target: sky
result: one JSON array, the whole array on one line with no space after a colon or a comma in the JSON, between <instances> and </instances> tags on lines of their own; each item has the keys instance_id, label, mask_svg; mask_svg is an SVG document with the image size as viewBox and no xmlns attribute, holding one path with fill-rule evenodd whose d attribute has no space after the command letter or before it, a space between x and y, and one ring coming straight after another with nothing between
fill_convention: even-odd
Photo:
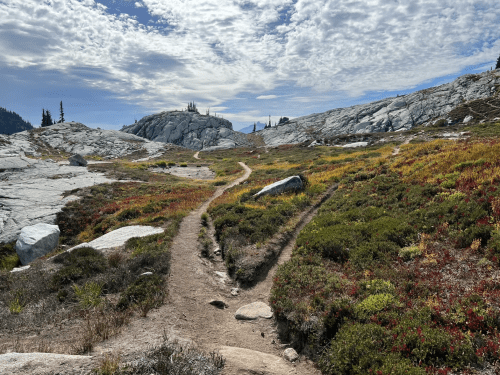
<instances>
[{"instance_id":1,"label":"sky","mask_svg":"<svg viewBox=\"0 0 500 375\"><path fill-rule=\"evenodd\" d=\"M386 98L449 82L466 73L478 73L494 67L500 51L500 4L495 0L136 0L0 0L0 106L17 113L35 126L41 125L42 109L49 109L55 119L59 119L59 104L62 100L66 120L80 122L90 127L117 130L145 116L163 111L187 108L187 102L195 102L200 113L209 113L230 120L235 131L256 122L278 121L281 116L292 118Z\"/></svg>"}]
</instances>

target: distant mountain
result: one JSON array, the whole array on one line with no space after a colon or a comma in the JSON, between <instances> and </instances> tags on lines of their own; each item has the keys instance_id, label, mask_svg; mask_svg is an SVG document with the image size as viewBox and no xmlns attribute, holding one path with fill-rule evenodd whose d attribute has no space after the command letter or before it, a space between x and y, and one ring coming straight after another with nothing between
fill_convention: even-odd
<instances>
[{"instance_id":1,"label":"distant mountain","mask_svg":"<svg viewBox=\"0 0 500 375\"><path fill-rule=\"evenodd\" d=\"M252 133L253 129L253 123L252 125L242 128L239 132L247 134ZM264 123L256 122L256 130L258 131L264 129L265 125Z\"/></svg>"},{"instance_id":2,"label":"distant mountain","mask_svg":"<svg viewBox=\"0 0 500 375\"><path fill-rule=\"evenodd\" d=\"M0 107L0 134L11 134L27 130L33 129L31 123L24 121L17 113L9 111L2 107Z\"/></svg>"}]
</instances>

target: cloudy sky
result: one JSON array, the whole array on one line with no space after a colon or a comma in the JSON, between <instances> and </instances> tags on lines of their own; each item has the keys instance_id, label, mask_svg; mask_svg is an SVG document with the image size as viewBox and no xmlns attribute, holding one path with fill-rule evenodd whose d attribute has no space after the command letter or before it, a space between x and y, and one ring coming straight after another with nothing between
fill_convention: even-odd
<instances>
[{"instance_id":1,"label":"cloudy sky","mask_svg":"<svg viewBox=\"0 0 500 375\"><path fill-rule=\"evenodd\" d=\"M281 116L296 117L380 99L451 81L459 75L483 71L493 66L500 53L500 5L496 0L139 0L0 0L0 106L16 112L35 126L40 126L42 108L51 110L53 117L58 117L59 101L63 101L67 120L78 121L92 127L118 129L152 113L185 108L189 101L195 101L201 114L210 108L210 113L229 119L236 130L271 116L273 123Z\"/></svg>"}]
</instances>

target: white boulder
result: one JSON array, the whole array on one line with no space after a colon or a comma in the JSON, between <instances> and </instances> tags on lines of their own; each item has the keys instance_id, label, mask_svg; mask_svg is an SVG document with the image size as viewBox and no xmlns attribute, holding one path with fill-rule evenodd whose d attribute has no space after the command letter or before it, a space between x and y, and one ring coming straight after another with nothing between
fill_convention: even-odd
<instances>
[{"instance_id":1,"label":"white boulder","mask_svg":"<svg viewBox=\"0 0 500 375\"><path fill-rule=\"evenodd\" d=\"M22 264L25 265L55 249L58 243L60 232L58 225L52 225L43 223L39 223L31 226L25 227L22 229L20 234L16 243L16 251Z\"/></svg>"},{"instance_id":2,"label":"white boulder","mask_svg":"<svg viewBox=\"0 0 500 375\"><path fill-rule=\"evenodd\" d=\"M301 178L298 176L292 176L285 179L276 182L263 188L263 189L254 195L254 197L259 197L265 195L276 195L282 193L286 191L295 190L299 190L303 189L304 185Z\"/></svg>"}]
</instances>

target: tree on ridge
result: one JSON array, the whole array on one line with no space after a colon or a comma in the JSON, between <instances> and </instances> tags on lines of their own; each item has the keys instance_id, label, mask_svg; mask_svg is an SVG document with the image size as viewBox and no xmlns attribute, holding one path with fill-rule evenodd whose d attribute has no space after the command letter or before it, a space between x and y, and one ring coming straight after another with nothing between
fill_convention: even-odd
<instances>
[{"instance_id":1,"label":"tree on ridge","mask_svg":"<svg viewBox=\"0 0 500 375\"><path fill-rule=\"evenodd\" d=\"M60 103L60 118L59 123L61 123L65 122L63 108L62 100Z\"/></svg>"},{"instance_id":2,"label":"tree on ridge","mask_svg":"<svg viewBox=\"0 0 500 375\"><path fill-rule=\"evenodd\" d=\"M496 66L495 69L500 69L500 55L497 60Z\"/></svg>"}]
</instances>

